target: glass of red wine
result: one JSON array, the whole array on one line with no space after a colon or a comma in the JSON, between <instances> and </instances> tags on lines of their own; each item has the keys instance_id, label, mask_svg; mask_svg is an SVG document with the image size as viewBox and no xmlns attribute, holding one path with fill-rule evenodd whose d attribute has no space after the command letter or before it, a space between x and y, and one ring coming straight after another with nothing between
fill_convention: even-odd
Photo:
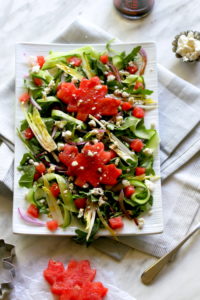
<instances>
[{"instance_id":1,"label":"glass of red wine","mask_svg":"<svg viewBox=\"0 0 200 300\"><path fill-rule=\"evenodd\" d=\"M148 15L151 11L154 5L154 0L114 0L114 5L116 9L120 12L120 14L126 18L134 20L135 19L139 19Z\"/></svg>"}]
</instances>

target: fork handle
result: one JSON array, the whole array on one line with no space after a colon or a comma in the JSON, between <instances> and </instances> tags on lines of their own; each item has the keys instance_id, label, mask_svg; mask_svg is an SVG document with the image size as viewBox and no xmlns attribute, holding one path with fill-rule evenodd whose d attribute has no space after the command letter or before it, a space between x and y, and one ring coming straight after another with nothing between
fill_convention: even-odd
<instances>
[{"instance_id":1,"label":"fork handle","mask_svg":"<svg viewBox=\"0 0 200 300\"><path fill-rule=\"evenodd\" d=\"M171 258L179 249L194 233L200 229L200 223L179 243L174 249L173 249L165 255L162 257L160 259L147 269L145 270L141 276L141 279L144 284L150 284L156 276L169 261Z\"/></svg>"}]
</instances>

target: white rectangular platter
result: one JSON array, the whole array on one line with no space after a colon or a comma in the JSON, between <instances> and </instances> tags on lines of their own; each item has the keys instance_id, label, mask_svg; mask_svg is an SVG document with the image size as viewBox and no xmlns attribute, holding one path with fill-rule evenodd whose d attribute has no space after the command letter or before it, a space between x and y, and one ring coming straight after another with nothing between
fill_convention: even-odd
<instances>
[{"instance_id":1,"label":"white rectangular platter","mask_svg":"<svg viewBox=\"0 0 200 300\"><path fill-rule=\"evenodd\" d=\"M13 217L13 232L20 234L43 235L59 235L68 236L75 235L76 225L72 224L64 230L60 228L54 233L52 233L45 227L38 227L27 224L21 219L18 213L18 208L26 209L28 205L25 200L25 196L27 189L19 187L18 182L21 175L17 168L22 157L26 150L16 133L15 146L15 161L14 184L14 194ZM21 43L16 45L16 100L15 123L15 131L20 125L20 123L24 118L18 99L23 92L23 79L28 70L27 61L28 57L40 55L46 56L50 50L63 52L85 46L81 44L43 44ZM120 230L119 235L123 236L128 235L141 235L158 233L162 232L163 228L162 203L161 194L161 181L157 180L155 183L155 187L153 193L153 198L154 200L151 215L146 214L144 217L145 221L143 229L138 228L133 221L128 220L124 220L124 226L122 230ZM122 43L113 45L114 49L121 52L124 51L129 52L136 46L141 45L146 51L148 58L147 65L144 76L147 89L153 90L155 92L151 95L155 101L158 101L157 90L157 76L156 45L152 42L145 42L143 43ZM158 108L146 112L145 123L149 129L151 124L154 123L156 128L159 132L158 123ZM160 169L159 148L155 156L154 167L155 171L158 176L160 175ZM101 44L94 44L93 47L100 51L105 51L105 45ZM102 236L111 235L106 230L103 230L98 234Z\"/></svg>"}]
</instances>

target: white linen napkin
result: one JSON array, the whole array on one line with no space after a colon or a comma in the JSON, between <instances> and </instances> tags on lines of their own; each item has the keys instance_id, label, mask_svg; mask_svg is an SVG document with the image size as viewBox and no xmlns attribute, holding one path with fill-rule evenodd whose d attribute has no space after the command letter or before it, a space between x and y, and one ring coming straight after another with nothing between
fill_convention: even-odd
<instances>
[{"instance_id":1,"label":"white linen napkin","mask_svg":"<svg viewBox=\"0 0 200 300\"><path fill-rule=\"evenodd\" d=\"M156 256L161 256L173 247L175 243L185 235L192 225L199 208L199 195L200 161L199 157L200 143L200 125L199 120L200 116L198 112L200 107L200 90L187 82L186 82L159 65L158 68L159 90L160 129L161 143L161 166L163 203L164 225L164 233L155 235L136 237L121 237L120 242L115 242L106 238L101 238L96 241L94 246L104 252L118 259L122 259L125 254L128 250L128 246ZM4 86L0 90L1 104L6 100L7 105L2 105L8 110L0 111L0 137L2 137L3 142L0 147L0 152L10 153L0 160L0 166L4 168L0 178L0 189L11 186L10 182L14 179L10 168L13 154L10 149L14 138L13 112L9 109L14 106L15 100L12 81L8 86ZM99 28L80 19L71 24L60 36L52 39L54 42L69 43L102 43L112 38L111 36Z\"/></svg>"}]
</instances>

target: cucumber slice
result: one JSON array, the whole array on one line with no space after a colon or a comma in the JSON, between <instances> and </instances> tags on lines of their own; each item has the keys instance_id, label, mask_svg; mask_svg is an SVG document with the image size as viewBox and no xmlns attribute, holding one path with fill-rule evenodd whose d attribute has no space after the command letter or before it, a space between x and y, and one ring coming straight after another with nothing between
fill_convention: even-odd
<instances>
[{"instance_id":1,"label":"cucumber slice","mask_svg":"<svg viewBox=\"0 0 200 300\"><path fill-rule=\"evenodd\" d=\"M37 201L41 199L46 199L46 194L42 188L37 188L34 193L34 200Z\"/></svg>"},{"instance_id":2,"label":"cucumber slice","mask_svg":"<svg viewBox=\"0 0 200 300\"><path fill-rule=\"evenodd\" d=\"M123 62L122 58L118 55L117 55L112 58L112 62L115 67L119 69L122 69L123 67Z\"/></svg>"},{"instance_id":3,"label":"cucumber slice","mask_svg":"<svg viewBox=\"0 0 200 300\"><path fill-rule=\"evenodd\" d=\"M62 227L64 228L68 227L71 222L71 214L69 210L65 207L66 206L62 204L63 208L63 219L64 219Z\"/></svg>"},{"instance_id":4,"label":"cucumber slice","mask_svg":"<svg viewBox=\"0 0 200 300\"><path fill-rule=\"evenodd\" d=\"M32 188L30 190L29 188L28 194L27 192L25 199L26 197L26 200L30 203L35 204L34 195L34 189Z\"/></svg>"},{"instance_id":5,"label":"cucumber slice","mask_svg":"<svg viewBox=\"0 0 200 300\"><path fill-rule=\"evenodd\" d=\"M130 200L140 205L143 205L147 203L150 198L151 194L149 190L145 184L139 181L135 180L130 180L131 185L133 185L134 186L136 191L135 192L131 197Z\"/></svg>"}]
</instances>

